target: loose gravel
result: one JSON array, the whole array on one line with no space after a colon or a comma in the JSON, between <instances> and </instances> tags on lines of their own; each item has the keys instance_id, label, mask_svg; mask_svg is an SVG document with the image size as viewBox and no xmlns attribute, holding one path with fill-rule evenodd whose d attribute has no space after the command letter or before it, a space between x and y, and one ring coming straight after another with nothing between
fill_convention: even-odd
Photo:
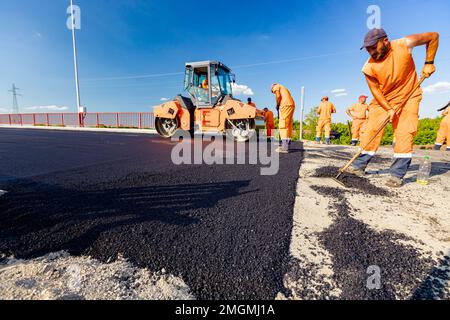
<instances>
[{"instance_id":1,"label":"loose gravel","mask_svg":"<svg viewBox=\"0 0 450 320\"><path fill-rule=\"evenodd\" d=\"M164 270L154 273L144 269L137 269L122 257L113 262L106 264L86 256L74 257L66 252L51 253L40 258L25 261L5 257L0 265L0 299L5 300L134 300L190 300L194 298L186 284L181 279L166 274Z\"/></svg>"}]
</instances>

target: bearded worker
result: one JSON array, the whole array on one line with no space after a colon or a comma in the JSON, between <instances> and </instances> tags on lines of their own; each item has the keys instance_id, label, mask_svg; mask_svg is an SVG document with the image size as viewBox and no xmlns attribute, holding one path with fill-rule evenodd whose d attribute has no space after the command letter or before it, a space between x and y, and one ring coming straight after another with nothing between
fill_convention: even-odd
<instances>
[{"instance_id":1,"label":"bearded worker","mask_svg":"<svg viewBox=\"0 0 450 320\"><path fill-rule=\"evenodd\" d=\"M422 89L417 89L402 109L395 113L395 108L403 104L406 98L418 83L418 78L412 53L414 47L426 45L426 58L425 65L422 70L422 76L428 78L436 71L434 61L439 45L439 34L434 32L411 35L391 42L383 29L373 29L366 35L362 49L366 49L370 57L362 69L374 98L370 104L368 118L361 137L361 144L365 150L348 171L362 176L379 147L384 131L377 135L374 141L368 144L370 140L376 133L380 126L388 117L393 124L395 141L394 152L394 161L390 169L390 177L386 183L388 187L397 188L402 186L403 180L412 161L413 147L414 138L417 132L419 119L419 106L422 99Z\"/></svg>"}]
</instances>

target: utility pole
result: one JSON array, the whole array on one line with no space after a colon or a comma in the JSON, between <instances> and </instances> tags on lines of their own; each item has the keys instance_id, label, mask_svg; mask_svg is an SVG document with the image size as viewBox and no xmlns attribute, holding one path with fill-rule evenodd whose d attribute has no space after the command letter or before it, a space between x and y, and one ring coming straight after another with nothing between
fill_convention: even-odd
<instances>
[{"instance_id":1,"label":"utility pole","mask_svg":"<svg viewBox=\"0 0 450 320\"><path fill-rule=\"evenodd\" d=\"M303 125L304 115L305 97L305 87L302 87L301 90L301 110L300 127L300 141L303 141Z\"/></svg>"},{"instance_id":2,"label":"utility pole","mask_svg":"<svg viewBox=\"0 0 450 320\"><path fill-rule=\"evenodd\" d=\"M17 93L17 90L21 90L15 86L15 84L12 85L12 90L8 90L13 94L13 114L19 114L19 107L18 103L17 96L22 96L22 95Z\"/></svg>"},{"instance_id":3,"label":"utility pole","mask_svg":"<svg viewBox=\"0 0 450 320\"><path fill-rule=\"evenodd\" d=\"M75 112L80 113L81 111L80 92L79 85L78 68L77 53L76 44L75 23L74 11L73 0L71 0L70 6L71 14L71 27L72 31L73 49L74 60L75 78L76 89L77 105L77 111Z\"/></svg>"}]
</instances>

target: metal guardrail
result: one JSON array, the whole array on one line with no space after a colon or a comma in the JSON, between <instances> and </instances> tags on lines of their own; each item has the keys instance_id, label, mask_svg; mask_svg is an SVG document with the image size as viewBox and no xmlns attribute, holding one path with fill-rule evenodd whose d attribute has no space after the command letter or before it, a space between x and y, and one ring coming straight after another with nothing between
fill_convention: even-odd
<instances>
[{"instance_id":1,"label":"metal guardrail","mask_svg":"<svg viewBox=\"0 0 450 320\"><path fill-rule=\"evenodd\" d=\"M63 127L112 128L154 129L154 113L133 113L87 113L83 114L71 113L44 113L22 114L0 114L0 125L21 126L46 126L50 127L54 126Z\"/></svg>"}]
</instances>

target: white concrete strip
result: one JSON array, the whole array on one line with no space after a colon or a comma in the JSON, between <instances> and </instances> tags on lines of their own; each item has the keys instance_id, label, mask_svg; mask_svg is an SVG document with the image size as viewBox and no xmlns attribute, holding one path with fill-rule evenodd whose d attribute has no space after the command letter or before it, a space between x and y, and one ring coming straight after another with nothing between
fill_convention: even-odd
<instances>
[{"instance_id":1,"label":"white concrete strip","mask_svg":"<svg viewBox=\"0 0 450 320\"><path fill-rule=\"evenodd\" d=\"M128 129L106 128L91 128L69 127L58 127L24 126L18 126L0 125L0 128L4 128L25 129L48 130L71 131L94 132L102 132L123 133L127 133L146 134L150 134L154 135L157 134L156 130L133 129Z\"/></svg>"},{"instance_id":2,"label":"white concrete strip","mask_svg":"<svg viewBox=\"0 0 450 320\"><path fill-rule=\"evenodd\" d=\"M413 158L413 166L406 176L406 185L399 189L395 197L372 196L356 192L350 192L346 194L352 217L362 222L376 232L393 231L406 237L398 242L414 247L425 258L430 258L436 261L442 258L442 253L449 254L450 242L450 214L447 201L450 183L450 173L445 153L423 150L415 150L417 157ZM333 158L334 152L347 151L349 159L356 150L349 147L316 145L307 141L304 146L306 152L305 159L301 167L293 218L293 227L290 251L292 258L290 267L284 278L284 286L292 292L290 297L279 296L280 299L340 299L341 289L333 276L335 268L332 257L336 252L329 252L318 239L318 235L332 225L334 217L330 205L333 200L314 191L310 186L327 187L336 187L330 179L314 178L315 169L327 166L341 167L345 161ZM418 165L425 155L430 155L435 173L429 186L424 187L415 182ZM389 169L390 161L383 163L371 163L369 169L383 174L373 174L366 176L375 186L384 188L383 181L390 175L382 169ZM378 154L389 160L393 153L392 147L383 147ZM408 288L395 288L397 295L404 297L413 294ZM450 293L450 280L445 285L446 295ZM326 292L325 297L320 294Z\"/></svg>"}]
</instances>

